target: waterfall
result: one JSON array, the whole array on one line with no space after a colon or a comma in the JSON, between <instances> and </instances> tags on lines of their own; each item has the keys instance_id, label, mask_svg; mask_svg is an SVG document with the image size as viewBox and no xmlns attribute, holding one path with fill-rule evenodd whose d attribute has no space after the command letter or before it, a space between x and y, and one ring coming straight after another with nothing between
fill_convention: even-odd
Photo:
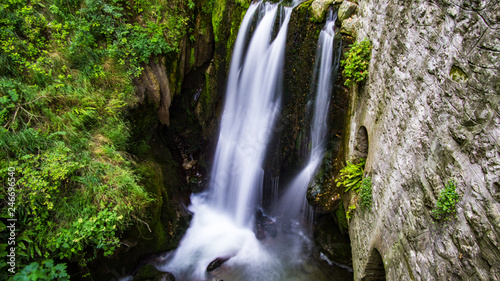
<instances>
[{"instance_id":1,"label":"waterfall","mask_svg":"<svg viewBox=\"0 0 500 281\"><path fill-rule=\"evenodd\" d=\"M274 124L280 111L285 47L287 30L293 8L271 3L254 2L250 6L241 24L233 52L221 124L208 191L204 193L192 195L189 209L193 214L191 224L176 250L165 255L165 262L157 266L159 270L173 272L177 280L202 280L213 279L212 273L207 273L207 266L216 259L227 260L224 264L226 270L216 276L227 280L289 280L298 276L296 280L309 280L311 275L316 280L332 280L306 253L311 253L310 239L300 231L293 231L293 225L280 235L272 234L270 239L258 241L253 230L255 217L262 219L262 214L255 215L256 210L262 202L264 172L262 167ZM312 149L308 163L288 192L283 201L278 199L279 176L272 177L271 201L273 205L292 203L286 207L282 207L282 211L296 212L297 207L306 208L305 191L322 157L326 132L329 101L331 90L332 61L338 61L333 55L334 18L330 17L327 24L321 33L314 77L317 87L312 132ZM274 223L265 216L267 225ZM295 202L296 198L285 198L299 196L300 203ZM300 4L301 0L294 0L294 5Z\"/></svg>"},{"instance_id":2,"label":"waterfall","mask_svg":"<svg viewBox=\"0 0 500 281\"><path fill-rule=\"evenodd\" d=\"M225 103L210 185L210 190L214 204L220 211L232 216L239 225L250 225L253 214L262 194L262 184L264 172L262 167L272 127L280 108L282 75L287 28L292 8L267 3L265 4L253 4L249 9L239 32L231 65ZM243 49L253 14L259 6L263 15L250 40L247 51L243 60ZM273 29L280 8L284 10L283 21L275 39L272 41Z\"/></svg>"},{"instance_id":3,"label":"waterfall","mask_svg":"<svg viewBox=\"0 0 500 281\"><path fill-rule=\"evenodd\" d=\"M179 280L205 280L207 265L217 257L231 257L229 262L235 266L243 264L249 275L240 275L236 280L260 280L280 280L279 263L256 238L252 230L254 213L261 201L264 171L262 167L272 128L280 109L283 68L287 28L293 8L271 3L254 2L250 6L241 24L233 52L220 130L208 192L191 196L191 204L189 208L194 214L190 226L176 251L170 254L168 262L159 267L163 270L173 272ZM264 277L255 272L265 272Z\"/></svg>"},{"instance_id":4,"label":"waterfall","mask_svg":"<svg viewBox=\"0 0 500 281\"><path fill-rule=\"evenodd\" d=\"M335 26L335 21L338 13L330 11L327 21L320 34L318 44L312 81L313 89L315 95L314 108L314 112L311 129L311 150L307 164L291 183L282 197L277 207L277 212L283 214L290 219L296 219L302 216L308 221L312 220L313 211L306 198L307 188L323 158L325 147L327 128L327 124L330 100L333 85L336 81L338 67L340 62L341 48L340 43L337 49L334 48Z\"/></svg>"}]
</instances>

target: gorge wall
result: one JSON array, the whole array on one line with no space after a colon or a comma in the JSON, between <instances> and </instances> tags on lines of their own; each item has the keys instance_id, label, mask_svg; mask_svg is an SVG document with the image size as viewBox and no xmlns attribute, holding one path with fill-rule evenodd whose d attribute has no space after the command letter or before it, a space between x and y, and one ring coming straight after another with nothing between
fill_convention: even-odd
<instances>
[{"instance_id":1,"label":"gorge wall","mask_svg":"<svg viewBox=\"0 0 500 281\"><path fill-rule=\"evenodd\" d=\"M367 132L368 151L365 175L372 177L373 202L371 211L357 209L348 223L355 280L500 280L500 91L499 67L500 63L500 14L498 1L422 0L411 1L359 0L357 6L342 4L348 11L341 17L344 42L368 38L373 46L369 80L351 89L349 106L347 88L338 86L332 99L328 150L335 166L344 159L359 158L359 148L365 144L357 132ZM179 187L196 187L200 178L195 175L201 167L209 171L210 146L216 134L232 46L240 23L249 1L211 1L211 12L203 12L204 1L199 0L193 18L193 32L183 39L180 55L152 60L137 84L138 96L145 101L137 113L148 118L148 129L137 131L153 147L163 147L151 154L168 155L168 160L160 167L151 164L161 180L156 186L160 203L152 220L163 235L156 235L155 242L165 238L173 230L166 217L181 221L175 235L180 235L185 224L174 207L180 194ZM277 175L283 187L299 168L308 144L308 123L307 104L312 99L309 87L317 39L323 23L314 13L314 6L340 5L343 1L317 0L306 1L293 12L287 41L283 112L274 128L275 140L269 149L265 180L268 187ZM440 192L449 181L454 179L460 197L457 207L457 217L445 222L431 216ZM133 252L134 259L175 247L175 238L168 236L172 243L165 243L161 249L150 247L139 253ZM349 192L343 199L343 207L355 204L357 196ZM333 224L333 219L327 217L321 224ZM198 170L190 170L195 162Z\"/></svg>"},{"instance_id":2,"label":"gorge wall","mask_svg":"<svg viewBox=\"0 0 500 281\"><path fill-rule=\"evenodd\" d=\"M347 158L356 158L357 134L361 127L366 127L369 145L365 175L372 177L373 203L371 211L357 210L349 223L355 280L386 280L413 280L500 280L500 70L500 6L497 1L425 0L410 1L360 0L358 14L349 20L359 40L368 37L373 46L368 82L352 89ZM440 193L449 180L455 181L459 198L456 208L457 214L449 221L437 220L431 215ZM344 200L344 207L354 203L356 199L352 194Z\"/></svg>"}]
</instances>

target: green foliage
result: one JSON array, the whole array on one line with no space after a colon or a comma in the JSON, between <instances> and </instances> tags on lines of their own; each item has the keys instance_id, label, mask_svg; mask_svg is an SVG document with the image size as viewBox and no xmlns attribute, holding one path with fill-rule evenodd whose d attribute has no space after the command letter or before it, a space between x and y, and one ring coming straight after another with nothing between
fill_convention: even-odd
<instances>
[{"instance_id":1,"label":"green foliage","mask_svg":"<svg viewBox=\"0 0 500 281\"><path fill-rule=\"evenodd\" d=\"M361 202L361 206L364 208L371 209L372 197L371 177L364 177L361 183L360 192L359 191Z\"/></svg>"},{"instance_id":2,"label":"green foliage","mask_svg":"<svg viewBox=\"0 0 500 281\"><path fill-rule=\"evenodd\" d=\"M353 190L358 193L359 191L363 177L363 171L366 160L364 159L360 159L360 163L356 164L351 163L348 161L346 166L341 170L339 178L335 179L337 186L343 186L346 188L345 191Z\"/></svg>"},{"instance_id":3,"label":"green foliage","mask_svg":"<svg viewBox=\"0 0 500 281\"><path fill-rule=\"evenodd\" d=\"M361 82L365 80L368 76L368 70L372 47L370 42L366 39L360 42L355 42L354 44L350 45L351 49L345 55L345 60L341 60L341 64L344 68L343 75L346 79L344 84L349 87L355 83Z\"/></svg>"},{"instance_id":4,"label":"green foliage","mask_svg":"<svg viewBox=\"0 0 500 281\"><path fill-rule=\"evenodd\" d=\"M340 227L346 230L348 230L347 214L346 213L342 201L339 206L335 212L335 215L337 219L337 221Z\"/></svg>"},{"instance_id":5,"label":"green foliage","mask_svg":"<svg viewBox=\"0 0 500 281\"><path fill-rule=\"evenodd\" d=\"M62 263L54 265L54 261L51 259L47 259L49 260L44 260L40 265L38 262L34 262L25 267L12 278L13 281L43 281L54 280L65 281L70 280L69 277L70 277L66 272L66 265Z\"/></svg>"},{"instance_id":6,"label":"green foliage","mask_svg":"<svg viewBox=\"0 0 500 281\"><path fill-rule=\"evenodd\" d=\"M371 177L363 177L364 168L366 160L361 158L359 164L354 164L348 161L346 166L341 170L339 178L335 179L337 186L342 186L346 187L345 192L352 190L359 194L361 199L361 204L362 208L366 208L370 209L372 201ZM351 212L356 209L357 197L355 203L348 207L346 214L347 219L350 219L352 217Z\"/></svg>"},{"instance_id":7,"label":"green foliage","mask_svg":"<svg viewBox=\"0 0 500 281\"><path fill-rule=\"evenodd\" d=\"M45 260L60 259L80 262L82 266L100 254L111 255L119 244L120 233L130 226L135 217L140 218L152 200L141 184L141 179L132 158L126 151L130 146L130 125L127 121L127 109L136 104L132 77L140 73L142 65L156 56L174 54L179 51L179 44L187 29L188 19L187 14L194 1L176 0L172 1L156 0L10 0L0 5L0 174L5 175L9 167L15 167L16 189L16 214L20 227L17 238L17 264L29 264L25 272L19 275L22 280L64 280L64 276L52 275L60 268ZM0 196L2 203L7 189L1 189ZM3 208L0 216L5 217L7 208Z\"/></svg>"},{"instance_id":8,"label":"green foliage","mask_svg":"<svg viewBox=\"0 0 500 281\"><path fill-rule=\"evenodd\" d=\"M346 216L347 220L351 219L352 217L352 216L351 212L355 210L356 210L356 204L353 204L348 207L348 211L346 212Z\"/></svg>"},{"instance_id":9,"label":"green foliage","mask_svg":"<svg viewBox=\"0 0 500 281\"><path fill-rule=\"evenodd\" d=\"M453 180L450 180L445 186L445 187L440 193L435 209L432 210L434 217L439 220L442 219L447 220L451 219L448 217L456 213L456 205L459 199L459 196L456 190L456 186Z\"/></svg>"},{"instance_id":10,"label":"green foliage","mask_svg":"<svg viewBox=\"0 0 500 281\"><path fill-rule=\"evenodd\" d=\"M61 229L51 240L47 241L47 247L60 250L57 252L58 258L71 258L74 256L81 256L87 246L94 247L95 253L101 248L104 252L104 256L108 256L112 254L119 243L119 239L115 235L123 219L123 215L118 216L116 211L111 211L105 208L95 216L86 215L82 218L75 220L69 227ZM86 260L84 259L79 261L81 265L86 265Z\"/></svg>"},{"instance_id":11,"label":"green foliage","mask_svg":"<svg viewBox=\"0 0 500 281\"><path fill-rule=\"evenodd\" d=\"M207 0L202 6L201 8L203 13L209 15L213 14L212 13L213 7L214 5L214 1L217 1L215 0Z\"/></svg>"}]
</instances>

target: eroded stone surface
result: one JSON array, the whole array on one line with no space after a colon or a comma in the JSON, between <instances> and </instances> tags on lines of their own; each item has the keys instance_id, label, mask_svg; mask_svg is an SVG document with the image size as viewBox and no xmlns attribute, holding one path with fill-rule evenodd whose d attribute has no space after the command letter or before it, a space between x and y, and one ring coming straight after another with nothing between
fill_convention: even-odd
<instances>
[{"instance_id":1,"label":"eroded stone surface","mask_svg":"<svg viewBox=\"0 0 500 281\"><path fill-rule=\"evenodd\" d=\"M370 142L365 173L372 176L373 204L371 211L356 210L350 224L355 281L365 276L372 249L379 251L384 263L387 280L500 280L500 105L500 43L498 1L470 1L462 0L417 1L359 0L357 39L369 38L373 45L369 79L353 97L348 158L354 157L356 134L360 126L366 126ZM432 213L440 192L451 178L455 181L460 198L457 207L457 217L448 222L433 220Z\"/></svg>"}]
</instances>

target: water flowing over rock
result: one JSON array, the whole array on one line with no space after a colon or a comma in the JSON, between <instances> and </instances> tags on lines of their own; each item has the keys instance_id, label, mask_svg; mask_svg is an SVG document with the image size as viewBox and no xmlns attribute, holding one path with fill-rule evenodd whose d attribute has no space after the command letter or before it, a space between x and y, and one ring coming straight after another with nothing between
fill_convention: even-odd
<instances>
[{"instance_id":1,"label":"water flowing over rock","mask_svg":"<svg viewBox=\"0 0 500 281\"><path fill-rule=\"evenodd\" d=\"M242 22L234 48L219 138L208 193L192 195L190 209L194 214L190 227L169 261L162 268L173 273L182 280L204 279L208 265L218 257L233 256L227 263L234 267L243 267L242 276L253 276L278 280L280 273L280 265L257 239L252 230L254 211L261 200L263 171L262 166L271 129L280 107L284 51L287 30L292 8L275 4L256 2L250 6ZM270 224L262 219L260 224L264 230L275 235ZM279 26L277 32L273 32L277 22ZM243 280L251 277L240 277L237 278Z\"/></svg>"},{"instance_id":2,"label":"water flowing over rock","mask_svg":"<svg viewBox=\"0 0 500 281\"><path fill-rule=\"evenodd\" d=\"M277 211L289 219L297 219L300 213L307 217L312 215L312 211L307 201L306 194L309 183L313 178L318 166L322 161L325 148L326 135L328 124L328 115L333 83L337 80L337 71L340 61L340 55L341 45L336 46L334 43L335 31L335 22L337 17L337 13L333 14L331 13L324 27L320 33L313 77L313 90L315 93L314 107L311 130L311 149L308 162L303 169L292 182L285 193L280 200ZM311 216L307 220L312 221Z\"/></svg>"},{"instance_id":3,"label":"water flowing over rock","mask_svg":"<svg viewBox=\"0 0 500 281\"><path fill-rule=\"evenodd\" d=\"M234 217L238 224L247 225L255 207L261 201L263 172L262 166L272 127L277 114L280 108L281 94L281 89L286 33L291 13L291 8L285 8L282 25L275 39L271 41L274 23L279 11L279 5L265 5L267 11L255 29L255 33L248 44L248 51L243 58L243 52L246 40L245 34L250 30L250 17L245 19L239 32L243 35L238 37L235 46L228 82L226 98L219 137L210 184L210 188L215 203L218 208Z\"/></svg>"},{"instance_id":4,"label":"water flowing over rock","mask_svg":"<svg viewBox=\"0 0 500 281\"><path fill-rule=\"evenodd\" d=\"M348 155L354 157L357 130L364 125L370 140L365 175L372 176L373 204L371 211L355 213L349 224L352 245L355 280L371 280L370 276L395 280L500 280L500 117L499 108L500 79L499 64L500 21L498 1L399 1L359 1L359 25L357 31L358 40L368 38L373 44L369 81L353 90ZM449 180L455 180L459 197L456 216L447 221L433 219L432 213L441 192Z\"/></svg>"}]
</instances>

